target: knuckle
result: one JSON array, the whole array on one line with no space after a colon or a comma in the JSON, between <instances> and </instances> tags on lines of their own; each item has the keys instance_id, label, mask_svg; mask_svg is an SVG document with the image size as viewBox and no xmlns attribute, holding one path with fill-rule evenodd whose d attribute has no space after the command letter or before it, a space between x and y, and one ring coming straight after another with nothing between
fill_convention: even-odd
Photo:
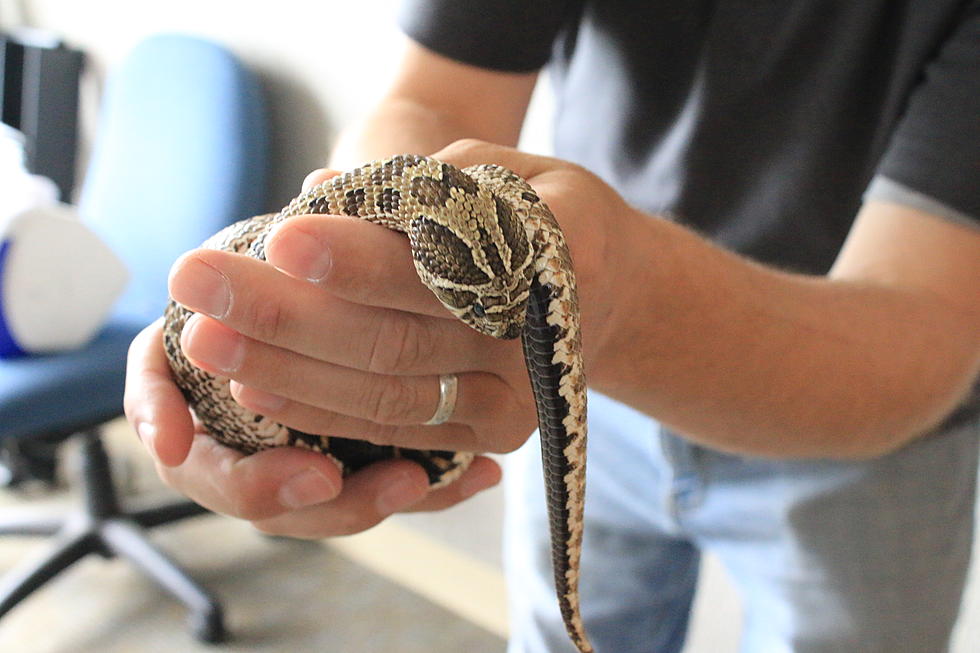
<instances>
[{"instance_id":1,"label":"knuckle","mask_svg":"<svg viewBox=\"0 0 980 653\"><path fill-rule=\"evenodd\" d=\"M317 282L320 287L329 289L329 291L345 298L360 299L368 292L364 288L374 288L379 275L371 261L344 256L335 256L330 265L329 270L325 276Z\"/></svg>"},{"instance_id":2,"label":"knuckle","mask_svg":"<svg viewBox=\"0 0 980 653\"><path fill-rule=\"evenodd\" d=\"M286 312L281 302L274 300L272 301L256 301L251 304L244 317L245 329L248 335L258 340L271 343L277 343L284 335L287 320Z\"/></svg>"},{"instance_id":3,"label":"knuckle","mask_svg":"<svg viewBox=\"0 0 980 653\"><path fill-rule=\"evenodd\" d=\"M450 161L461 167L476 162L488 162L494 158L494 153L499 152L500 146L475 138L464 138L453 142L435 155L438 159Z\"/></svg>"},{"instance_id":4,"label":"knuckle","mask_svg":"<svg viewBox=\"0 0 980 653\"><path fill-rule=\"evenodd\" d=\"M272 517L271 512L265 508L264 504L246 484L231 482L219 491L223 496L229 507L229 513L238 518L250 521Z\"/></svg>"},{"instance_id":5,"label":"knuckle","mask_svg":"<svg viewBox=\"0 0 980 653\"><path fill-rule=\"evenodd\" d=\"M226 487L223 493L226 501L229 506L229 513L235 517L249 521L254 521L271 518L281 513L283 509L277 503L271 504L266 492L261 492L255 488L234 486L236 487Z\"/></svg>"},{"instance_id":6,"label":"knuckle","mask_svg":"<svg viewBox=\"0 0 980 653\"><path fill-rule=\"evenodd\" d=\"M521 438L509 435L507 437L501 438L494 441L494 446L493 446L487 450L491 453L500 454L509 454L514 452L521 447L526 439L526 437Z\"/></svg>"},{"instance_id":7,"label":"knuckle","mask_svg":"<svg viewBox=\"0 0 980 653\"><path fill-rule=\"evenodd\" d=\"M497 454L507 454L512 453L521 447L531 435L537 425L537 421L530 422L513 414L511 418L485 424L473 429L475 438L478 442L480 451ZM498 414L506 412L501 410Z\"/></svg>"},{"instance_id":8,"label":"knuckle","mask_svg":"<svg viewBox=\"0 0 980 653\"><path fill-rule=\"evenodd\" d=\"M373 423L358 432L357 437L375 446L390 446L394 444L395 437L395 429L387 425Z\"/></svg>"},{"instance_id":9,"label":"knuckle","mask_svg":"<svg viewBox=\"0 0 980 653\"><path fill-rule=\"evenodd\" d=\"M496 454L506 454L511 453L521 446L515 443L513 438L508 434L502 434L495 430L491 431L487 431L480 429L473 429L472 435L477 444L474 449L481 452Z\"/></svg>"},{"instance_id":10,"label":"knuckle","mask_svg":"<svg viewBox=\"0 0 980 653\"><path fill-rule=\"evenodd\" d=\"M232 513L235 517L249 521L254 521L263 519L269 517L268 511L261 510L252 503L242 497L235 497L233 504Z\"/></svg>"},{"instance_id":11,"label":"knuckle","mask_svg":"<svg viewBox=\"0 0 980 653\"><path fill-rule=\"evenodd\" d=\"M418 319L408 314L396 314L387 314L379 325L368 362L368 371L383 374L406 374L418 369L421 362L430 359L435 353L431 335Z\"/></svg>"},{"instance_id":12,"label":"knuckle","mask_svg":"<svg viewBox=\"0 0 980 653\"><path fill-rule=\"evenodd\" d=\"M397 425L412 422L411 417L417 398L416 393L410 385L395 377L383 377L379 379L374 379L367 394L368 401L367 408L369 420L379 424Z\"/></svg>"},{"instance_id":13,"label":"knuckle","mask_svg":"<svg viewBox=\"0 0 980 653\"><path fill-rule=\"evenodd\" d=\"M463 138L455 141L446 147L445 152L451 155L463 155L472 154L491 145L487 142L476 138Z\"/></svg>"}]
</instances>

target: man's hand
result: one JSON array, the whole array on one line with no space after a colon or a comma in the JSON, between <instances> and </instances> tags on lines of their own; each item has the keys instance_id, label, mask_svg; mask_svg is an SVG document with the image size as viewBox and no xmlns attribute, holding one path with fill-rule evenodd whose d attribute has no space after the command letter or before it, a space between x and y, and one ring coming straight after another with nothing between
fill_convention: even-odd
<instances>
[{"instance_id":1,"label":"man's hand","mask_svg":"<svg viewBox=\"0 0 980 653\"><path fill-rule=\"evenodd\" d=\"M241 405L300 430L414 448L504 452L520 447L536 426L536 415L519 342L495 340L474 331L451 316L417 278L405 236L362 220L333 216L302 216L285 221L268 239L267 263L222 251L194 250L175 264L170 284L173 297L197 313L188 323L181 337L186 356L204 370L232 378L232 394ZM131 350L126 411L159 463L159 473L166 482L213 510L247 519L267 532L304 537L318 537L355 532L370 527L397 510L442 509L498 482L501 471L491 460L479 456L461 480L429 493L422 468L403 460L375 465L342 480L333 464L319 454L296 449L276 449L245 457L217 444L198 429L172 380L160 343L159 323L137 337ZM579 276L581 301L591 303L583 333L590 353L604 340L601 327L610 305L605 281L614 266L599 266L621 200L597 178L570 164L476 142L462 142L434 155L462 167L476 163L500 163L526 177L550 204L573 219L566 228ZM460 379L456 409L448 423L423 427L438 403L438 374L453 373ZM573 208L559 205L572 188L579 203ZM307 179L308 185L336 173L321 171Z\"/></svg>"},{"instance_id":2,"label":"man's hand","mask_svg":"<svg viewBox=\"0 0 980 653\"><path fill-rule=\"evenodd\" d=\"M169 485L213 511L251 521L255 527L267 533L304 538L317 538L355 533L371 527L396 511L441 510L499 482L500 469L491 459L477 457L467 472L451 486L430 492L425 473L415 464L403 460L380 463L342 480L336 466L321 454L296 448L278 448L246 456L218 444L193 420L185 401L170 377L170 370L161 345L161 321L144 330L131 345L127 378L126 413L157 462L158 475Z\"/></svg>"}]
</instances>

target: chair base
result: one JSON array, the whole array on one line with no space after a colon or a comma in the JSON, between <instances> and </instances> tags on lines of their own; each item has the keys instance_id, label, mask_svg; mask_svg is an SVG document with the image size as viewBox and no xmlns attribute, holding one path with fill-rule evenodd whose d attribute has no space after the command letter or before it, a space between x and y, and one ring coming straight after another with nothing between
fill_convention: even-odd
<instances>
[{"instance_id":1,"label":"chair base","mask_svg":"<svg viewBox=\"0 0 980 653\"><path fill-rule=\"evenodd\" d=\"M191 609L189 624L194 635L203 642L220 643L227 638L222 607L213 595L194 581L184 569L152 544L145 535L145 530L184 518L207 513L206 509L187 500L128 512L121 509L112 482L108 458L97 429L83 433L82 464L85 508L62 519L42 518L0 518L0 535L51 536L53 540L46 551L5 574L0 580L0 617L63 570L87 555L95 553L106 558L124 557Z\"/></svg>"}]
</instances>

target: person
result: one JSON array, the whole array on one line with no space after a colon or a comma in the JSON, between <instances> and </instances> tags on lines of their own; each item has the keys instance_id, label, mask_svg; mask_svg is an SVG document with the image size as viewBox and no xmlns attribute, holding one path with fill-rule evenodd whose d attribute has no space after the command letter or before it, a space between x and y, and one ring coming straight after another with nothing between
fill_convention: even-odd
<instances>
[{"instance_id":1,"label":"person","mask_svg":"<svg viewBox=\"0 0 980 653\"><path fill-rule=\"evenodd\" d=\"M331 160L335 170L399 152L430 154L456 165L499 163L524 176L552 209L566 232L578 278L590 401L589 478L581 595L586 626L598 651L679 651L683 645L701 550L714 550L732 573L744 599L743 651L940 651L947 647L968 568L977 466L980 345L980 1L918 0L903 2L662 3L408 0L399 19L410 38L391 87L363 122L344 133ZM422 448L510 452L534 431L535 415L519 344L480 336L448 315L416 278L405 237L370 223L339 217L305 215L279 226L267 244L268 264L222 252L195 250L176 263L170 280L173 297L198 313L182 334L182 346L195 365L231 377L237 402L301 430ZM280 449L243 457L200 434L169 374L156 323L131 348L126 410L167 482L213 510L249 520L262 532L318 539L367 529L397 511L445 509L500 481L496 462L481 456L458 482L430 492L419 466L387 460L341 480L331 462L307 450ZM535 456L525 455L508 483L506 562L514 585L511 652L569 651L548 578L545 519ZM514 150L538 73L547 64L556 96L555 159ZM447 424L424 425L441 402L439 376L456 374L459 393ZM308 185L336 173L321 169L306 180Z\"/></svg>"}]
</instances>

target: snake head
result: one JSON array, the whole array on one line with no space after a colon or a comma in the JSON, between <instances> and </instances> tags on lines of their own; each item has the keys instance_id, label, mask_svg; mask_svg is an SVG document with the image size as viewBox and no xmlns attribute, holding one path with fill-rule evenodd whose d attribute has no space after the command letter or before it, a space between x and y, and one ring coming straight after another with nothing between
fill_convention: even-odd
<instances>
[{"instance_id":1,"label":"snake head","mask_svg":"<svg viewBox=\"0 0 980 653\"><path fill-rule=\"evenodd\" d=\"M466 290L452 288L430 287L437 298L455 317L481 333L500 339L512 339L518 337L522 332L525 320L527 299L527 293L515 296L484 293L480 294L470 289Z\"/></svg>"},{"instance_id":2,"label":"snake head","mask_svg":"<svg viewBox=\"0 0 980 653\"><path fill-rule=\"evenodd\" d=\"M486 178L482 184L465 172L443 163L431 176L416 176L404 202L415 214L405 230L409 238L416 269L422 281L454 316L480 332L498 338L516 338L523 329L532 268L532 251L523 215L512 200L494 191L495 178Z\"/></svg>"},{"instance_id":3,"label":"snake head","mask_svg":"<svg viewBox=\"0 0 980 653\"><path fill-rule=\"evenodd\" d=\"M423 216L413 221L408 232L416 269L422 281L454 316L478 331L496 338L509 339L518 337L523 329L532 268L526 242L512 248L490 238L470 238L448 225Z\"/></svg>"},{"instance_id":4,"label":"snake head","mask_svg":"<svg viewBox=\"0 0 980 653\"><path fill-rule=\"evenodd\" d=\"M483 264L487 254L481 249L487 245L478 243L465 243L445 226L424 219L415 221L424 238L415 238L410 231L415 268L422 281L454 316L480 332L493 337L508 339L518 337L523 329L532 269L529 261L517 268L495 262L492 266Z\"/></svg>"}]
</instances>

